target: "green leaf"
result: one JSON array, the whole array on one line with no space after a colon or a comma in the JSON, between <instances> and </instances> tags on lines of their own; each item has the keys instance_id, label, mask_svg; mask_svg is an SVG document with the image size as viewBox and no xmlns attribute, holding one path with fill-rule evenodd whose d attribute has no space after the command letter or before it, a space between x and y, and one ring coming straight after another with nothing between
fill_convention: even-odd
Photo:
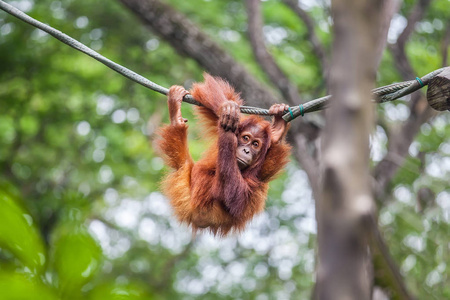
<instances>
[{"instance_id":1,"label":"green leaf","mask_svg":"<svg viewBox=\"0 0 450 300\"><path fill-rule=\"evenodd\" d=\"M102 255L101 250L97 243L89 234L83 226L66 226L59 234L54 243L53 266L58 275L59 281L59 286L63 294L71 294L76 291L79 292L82 286L90 280L99 268Z\"/></svg>"},{"instance_id":2,"label":"green leaf","mask_svg":"<svg viewBox=\"0 0 450 300\"><path fill-rule=\"evenodd\" d=\"M17 273L0 271L0 300L45 300L49 300L58 299L54 292L40 281L35 278L30 278L26 275Z\"/></svg>"},{"instance_id":3,"label":"green leaf","mask_svg":"<svg viewBox=\"0 0 450 300\"><path fill-rule=\"evenodd\" d=\"M33 273L42 273L44 264L46 260L43 242L37 230L34 226L33 221L30 215L26 213L24 209L19 205L17 200L0 189L0 248L4 248L11 252L18 259Z\"/></svg>"}]
</instances>

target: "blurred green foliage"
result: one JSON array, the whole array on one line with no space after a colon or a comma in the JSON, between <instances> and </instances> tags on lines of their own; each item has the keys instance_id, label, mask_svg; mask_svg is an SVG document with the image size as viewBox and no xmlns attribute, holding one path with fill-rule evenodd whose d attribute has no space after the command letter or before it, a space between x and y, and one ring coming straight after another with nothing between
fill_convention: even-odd
<instances>
[{"instance_id":1,"label":"blurred green foliage","mask_svg":"<svg viewBox=\"0 0 450 300\"><path fill-rule=\"evenodd\" d=\"M242 235L221 240L205 236L192 243L189 231L174 220L165 200L158 192L158 183L166 169L154 152L151 142L154 132L168 117L164 97L127 80L99 63L5 13L0 11L0 299L308 299L314 282L314 258L315 238L314 205L306 176L293 162L283 176L271 184L266 212L254 221ZM380 211L380 221L391 252L400 266L409 287L419 299L450 299L449 242L450 119L444 112L422 128L398 174L391 183L392 194ZM118 1L92 0L36 0L12 1L32 16L70 35L115 61L166 87L200 80L202 71L194 61L181 57L168 45L147 29ZM305 100L326 94L318 62L306 40L306 27L279 0L263 1L266 34L277 33L279 38L267 44L278 63L296 85ZM263 82L270 85L254 60L246 35L246 15L243 1L166 0L187 15ZM406 47L418 76L440 67L442 56L440 45L450 14L447 0L435 0ZM308 10L317 25L317 34L328 50L331 42L328 8L320 1ZM409 115L402 100L377 107L380 121L393 129ZM190 147L194 158L198 158L205 147L189 106L183 106L183 115L190 119ZM401 79L387 50L380 67L377 83L384 85ZM381 126L374 136L374 148L383 154L389 141ZM404 21L415 1L405 1L397 20Z\"/></svg>"},{"instance_id":2,"label":"blurred green foliage","mask_svg":"<svg viewBox=\"0 0 450 300\"><path fill-rule=\"evenodd\" d=\"M114 282L107 282L93 287L89 287L87 291L82 290L98 274L102 259L102 252L98 244L89 233L87 229L76 216L78 212L72 208L67 221L63 224L59 225L53 234L51 249L46 248L31 217L24 208L19 205L20 201L14 196L4 191L0 191L0 240L1 258L3 262L0 272L0 286L1 292L0 299L41 299L46 300L61 299L143 299L145 291L137 286L118 284Z\"/></svg>"}]
</instances>

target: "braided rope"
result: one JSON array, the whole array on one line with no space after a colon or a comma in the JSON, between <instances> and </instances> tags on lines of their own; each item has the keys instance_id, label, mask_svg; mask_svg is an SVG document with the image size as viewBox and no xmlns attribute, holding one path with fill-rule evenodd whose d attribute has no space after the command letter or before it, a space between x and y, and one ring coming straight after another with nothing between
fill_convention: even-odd
<instances>
[{"instance_id":1,"label":"braided rope","mask_svg":"<svg viewBox=\"0 0 450 300\"><path fill-rule=\"evenodd\" d=\"M388 94L396 91L403 88L407 87L413 83L415 81L413 80L409 80L411 81L407 81L398 83L394 83L389 85L376 88L373 90L372 91L373 94L378 96Z\"/></svg>"},{"instance_id":2,"label":"braided rope","mask_svg":"<svg viewBox=\"0 0 450 300\"><path fill-rule=\"evenodd\" d=\"M168 94L168 89L157 84L123 66L116 63L110 60L64 33L31 17L14 7L0 0L0 8L6 12L29 24L46 32L67 45L93 58L127 78L152 90L160 93L166 95ZM413 80L397 83L382 87L377 88L372 91L376 102L381 103L394 100L413 92L428 84L429 80L444 70L440 69L428 74L421 78L417 78ZM304 114L321 110L327 107L331 94L324 97L312 100L301 105L292 108L283 115L283 119L288 122L299 116ZM241 113L261 115L269 115L269 110L255 107L245 106L240 106ZM182 98L184 102L200 106L202 105L189 94Z\"/></svg>"},{"instance_id":3,"label":"braided rope","mask_svg":"<svg viewBox=\"0 0 450 300\"><path fill-rule=\"evenodd\" d=\"M418 77L414 80L407 81L398 83L394 83L389 85L373 89L372 92L374 98L374 102L378 103L382 103L394 100L409 94L427 85L429 81L444 70L446 68L441 68L430 73L420 78ZM330 99L331 99L331 95L329 95L324 97L312 100L303 104L303 113L307 113L320 110L326 108ZM300 107L292 108L292 115L289 111L283 115L283 119L288 122L292 121L292 120L301 115Z\"/></svg>"}]
</instances>

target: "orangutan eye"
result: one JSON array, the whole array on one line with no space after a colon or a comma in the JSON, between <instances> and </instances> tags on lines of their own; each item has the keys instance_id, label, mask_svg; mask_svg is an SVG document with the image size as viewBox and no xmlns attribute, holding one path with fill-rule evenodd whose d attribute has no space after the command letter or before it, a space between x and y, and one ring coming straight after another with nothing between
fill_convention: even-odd
<instances>
[{"instance_id":1,"label":"orangutan eye","mask_svg":"<svg viewBox=\"0 0 450 300\"><path fill-rule=\"evenodd\" d=\"M247 142L248 140L249 142L249 136L248 135L244 135L242 138L243 140Z\"/></svg>"},{"instance_id":2,"label":"orangutan eye","mask_svg":"<svg viewBox=\"0 0 450 300\"><path fill-rule=\"evenodd\" d=\"M259 142L257 141L255 141L251 144L256 148L258 148L259 144Z\"/></svg>"}]
</instances>

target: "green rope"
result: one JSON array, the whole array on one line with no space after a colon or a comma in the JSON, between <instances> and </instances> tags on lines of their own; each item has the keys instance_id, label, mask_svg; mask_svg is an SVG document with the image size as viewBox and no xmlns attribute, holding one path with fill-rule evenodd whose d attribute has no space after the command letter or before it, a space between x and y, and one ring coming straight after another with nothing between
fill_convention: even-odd
<instances>
[{"instance_id":1,"label":"green rope","mask_svg":"<svg viewBox=\"0 0 450 300\"><path fill-rule=\"evenodd\" d=\"M292 119L294 119L294 115L292 111L292 108L290 107L289 106L288 110Z\"/></svg>"},{"instance_id":2,"label":"green rope","mask_svg":"<svg viewBox=\"0 0 450 300\"><path fill-rule=\"evenodd\" d=\"M415 78L418 83L419 81L419 83L421 86L422 88L424 85L424 84L420 78L418 77Z\"/></svg>"}]
</instances>

